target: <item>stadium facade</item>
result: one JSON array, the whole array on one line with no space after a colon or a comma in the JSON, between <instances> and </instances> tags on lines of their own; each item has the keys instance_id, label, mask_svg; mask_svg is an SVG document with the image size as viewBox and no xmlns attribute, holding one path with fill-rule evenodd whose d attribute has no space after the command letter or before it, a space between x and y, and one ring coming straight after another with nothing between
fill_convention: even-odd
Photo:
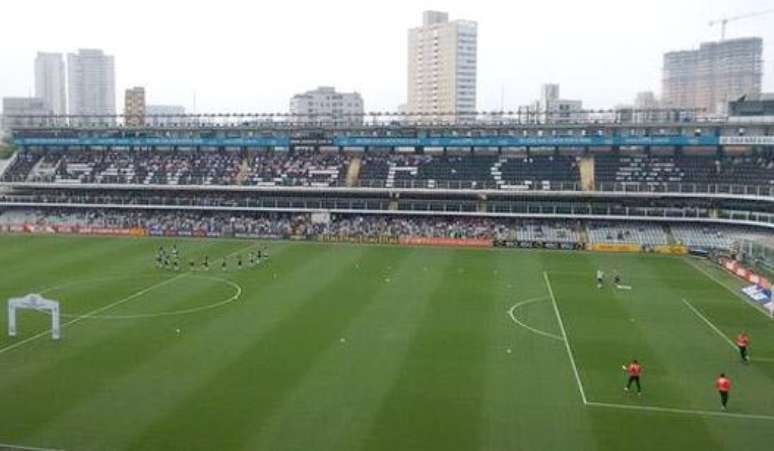
<instances>
[{"instance_id":1,"label":"stadium facade","mask_svg":"<svg viewBox=\"0 0 774 451\"><path fill-rule=\"evenodd\" d=\"M84 127L31 126L14 129L13 138L19 150L3 173L0 209L19 219L15 230L53 223L28 212L65 218L65 231L72 230L76 220L102 211L103 221L126 224L123 214L136 219L120 233L187 235L262 235L245 225L274 216L298 226L283 237L426 244L426 240L448 240L450 229L455 237L505 245L559 247L621 245L654 248L679 244L697 248L731 248L733 240L718 238L736 233L751 236L769 235L774 227L774 125L770 122L692 122L535 124L501 123L460 124L409 122L334 126L295 121L248 121L237 116L235 126L204 126L193 116L170 126L124 128L109 125ZM181 230L178 226L166 228L179 215L198 215ZM117 231L78 222L82 230Z\"/></svg>"}]
</instances>

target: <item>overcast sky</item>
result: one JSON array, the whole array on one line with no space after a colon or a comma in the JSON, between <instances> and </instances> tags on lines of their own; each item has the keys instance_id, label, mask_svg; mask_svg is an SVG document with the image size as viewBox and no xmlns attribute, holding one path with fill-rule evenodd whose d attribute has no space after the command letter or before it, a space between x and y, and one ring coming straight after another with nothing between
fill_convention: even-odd
<instances>
[{"instance_id":1,"label":"overcast sky","mask_svg":"<svg viewBox=\"0 0 774 451\"><path fill-rule=\"evenodd\" d=\"M333 85L340 91L360 91L368 111L393 111L405 101L407 28L420 24L423 9L447 10L451 17L478 21L478 109L499 110L502 92L506 110L536 99L541 82L560 82L562 98L582 99L586 107L600 108L631 102L636 92L649 89L659 93L662 55L666 51L699 47L699 42L719 39L721 28L707 26L712 19L774 8L773 0L535 0L420 0L408 1L328 0L236 1L163 0L120 2L105 0L29 0L0 2L0 97L34 94L33 63L37 51L71 52L79 48L102 48L116 59L117 105L122 105L124 88L138 84L146 88L148 104L181 104L191 111L195 91L198 112L287 112L290 95L323 85ZM729 23L727 37L761 36L764 40L764 91L774 91L774 14Z\"/></svg>"}]
</instances>

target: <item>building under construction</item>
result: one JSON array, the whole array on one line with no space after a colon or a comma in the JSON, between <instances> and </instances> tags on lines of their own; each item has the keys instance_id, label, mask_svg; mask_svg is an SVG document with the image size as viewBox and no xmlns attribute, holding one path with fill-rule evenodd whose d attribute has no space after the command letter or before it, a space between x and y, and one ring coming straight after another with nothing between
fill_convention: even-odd
<instances>
[{"instance_id":1,"label":"building under construction","mask_svg":"<svg viewBox=\"0 0 774 451\"><path fill-rule=\"evenodd\" d=\"M756 96L761 93L763 63L762 58L762 38L740 38L713 42L702 43L699 49L669 52L664 55L662 81L662 94L664 104L669 107L692 108L704 109L707 114L726 114L729 101L735 100L743 95Z\"/></svg>"}]
</instances>

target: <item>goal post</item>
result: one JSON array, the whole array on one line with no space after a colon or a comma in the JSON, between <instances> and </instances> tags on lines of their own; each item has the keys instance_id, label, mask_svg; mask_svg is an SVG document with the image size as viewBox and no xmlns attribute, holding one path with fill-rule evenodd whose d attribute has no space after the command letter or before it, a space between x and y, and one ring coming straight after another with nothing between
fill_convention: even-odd
<instances>
[{"instance_id":1,"label":"goal post","mask_svg":"<svg viewBox=\"0 0 774 451\"><path fill-rule=\"evenodd\" d=\"M16 311L20 309L32 310L45 312L51 316L51 331L52 339L57 340L61 339L60 309L59 302L45 298L38 294L33 293L22 297L12 298L8 299L8 332L9 336L16 336L17 332L16 315Z\"/></svg>"}]
</instances>

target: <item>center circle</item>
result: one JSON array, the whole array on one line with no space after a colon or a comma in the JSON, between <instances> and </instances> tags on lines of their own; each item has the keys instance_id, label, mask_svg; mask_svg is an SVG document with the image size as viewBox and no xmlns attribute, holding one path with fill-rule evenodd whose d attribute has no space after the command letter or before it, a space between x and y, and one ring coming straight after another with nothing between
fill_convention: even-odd
<instances>
[{"instance_id":1,"label":"center circle","mask_svg":"<svg viewBox=\"0 0 774 451\"><path fill-rule=\"evenodd\" d=\"M83 286L89 284L93 286L108 281L127 281L131 282L146 279L155 279L157 282L145 284L138 289L119 299L111 300L117 306L125 300L127 304L144 296L152 296L155 289L161 289L164 284L173 285L172 279L186 277L208 281L213 281L217 284L224 285L232 290L230 296L225 294L216 301L194 307L164 311L129 314L115 314L101 313L99 309L109 310L110 303L98 307L90 312L78 313L61 313L61 317L66 318L114 319L136 319L185 315L219 308L238 300L242 293L242 287L233 281L217 277L191 273L182 273L172 277L161 278L157 275L143 275L131 276L119 275L77 280L46 288L40 291L40 294L56 298L56 293L63 291L67 288ZM100 285L95 291L105 291L105 285ZM91 297L95 294L87 292Z\"/></svg>"}]
</instances>

